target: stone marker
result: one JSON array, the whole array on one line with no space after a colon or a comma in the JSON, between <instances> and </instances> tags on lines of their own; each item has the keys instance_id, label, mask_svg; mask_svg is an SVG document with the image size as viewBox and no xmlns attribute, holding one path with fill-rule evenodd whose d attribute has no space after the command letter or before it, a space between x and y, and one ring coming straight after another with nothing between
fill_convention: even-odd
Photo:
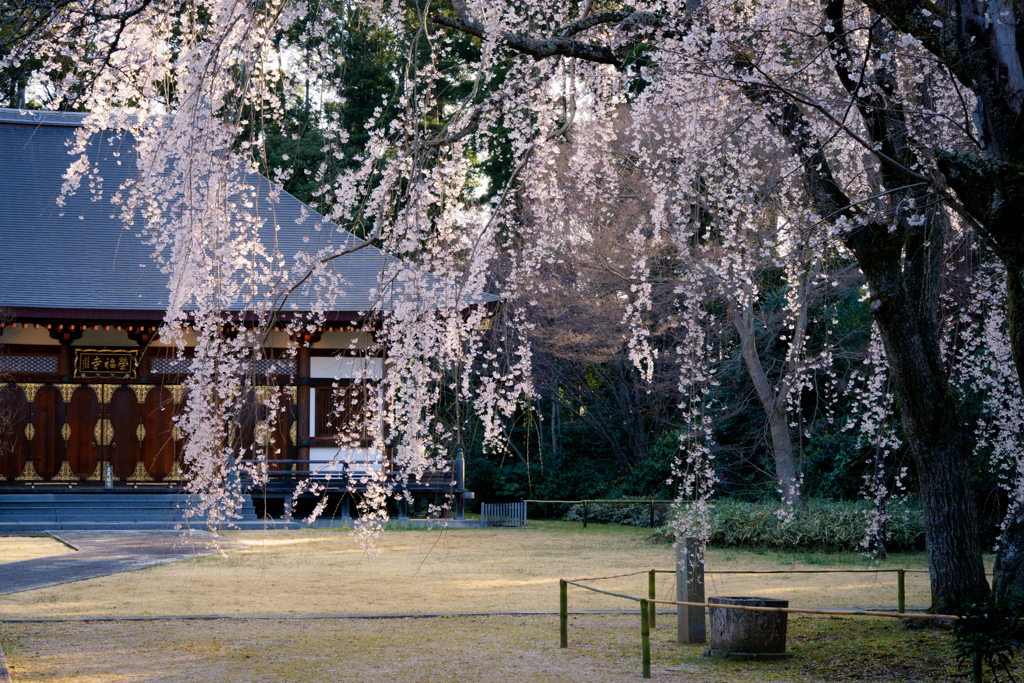
<instances>
[{"instance_id":1,"label":"stone marker","mask_svg":"<svg viewBox=\"0 0 1024 683\"><path fill-rule=\"evenodd\" d=\"M676 551L677 602L705 602L704 582L704 565L698 554L697 538L687 538L684 543L677 544ZM677 639L678 643L702 644L706 642L705 607L697 607L677 606Z\"/></svg>"}]
</instances>

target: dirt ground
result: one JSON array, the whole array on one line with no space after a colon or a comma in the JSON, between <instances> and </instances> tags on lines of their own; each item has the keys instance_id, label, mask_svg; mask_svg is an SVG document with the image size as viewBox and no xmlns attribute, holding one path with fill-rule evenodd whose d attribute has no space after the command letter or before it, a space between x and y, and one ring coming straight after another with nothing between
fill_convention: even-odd
<instances>
[{"instance_id":1,"label":"dirt ground","mask_svg":"<svg viewBox=\"0 0 1024 683\"><path fill-rule=\"evenodd\" d=\"M436 619L175 621L54 624L0 624L0 634L15 683L43 681L73 683L154 681L283 682L331 681L503 683L507 681L600 683L641 679L639 620L636 615L571 616L568 650L559 650L557 616L489 617L452 617ZM700 658L701 646L677 644L668 618L652 635L652 677L653 681L719 682L832 681L855 680L919 682L968 680L967 671L956 668L948 632L902 630L898 624L876 620L793 616L790 621L789 649L793 658L782 662L723 662Z\"/></svg>"},{"instance_id":2,"label":"dirt ground","mask_svg":"<svg viewBox=\"0 0 1024 683\"><path fill-rule=\"evenodd\" d=\"M50 537L0 537L0 564L40 558L74 551L72 548Z\"/></svg>"},{"instance_id":3,"label":"dirt ground","mask_svg":"<svg viewBox=\"0 0 1024 683\"><path fill-rule=\"evenodd\" d=\"M348 532L327 530L227 532L230 537L250 544L249 548L101 578L0 597L0 615L6 618L219 614L239 615L463 612L558 609L558 579L601 576L674 566L671 547L652 542L648 530L617 526L592 525L584 531L579 524L538 521L532 529L490 529L387 531L380 538L381 555L373 559L362 552ZM748 575L708 575L707 595L755 595L790 599L792 606L883 606L896 604L896 574ZM710 549L707 570L869 568L872 561L857 555L814 555ZM628 607L622 600L573 588L568 599L572 610ZM907 574L907 605L928 605L928 582L926 574ZM645 596L647 575L599 582L601 588ZM925 567L924 553L895 554L881 567ZM670 575L658 575L658 597L675 599L674 578Z\"/></svg>"}]
</instances>

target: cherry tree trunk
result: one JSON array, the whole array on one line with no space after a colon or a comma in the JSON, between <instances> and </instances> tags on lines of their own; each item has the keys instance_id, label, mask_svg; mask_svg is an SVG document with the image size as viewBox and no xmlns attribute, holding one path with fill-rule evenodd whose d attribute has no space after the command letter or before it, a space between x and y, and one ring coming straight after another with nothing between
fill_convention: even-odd
<instances>
[{"instance_id":1,"label":"cherry tree trunk","mask_svg":"<svg viewBox=\"0 0 1024 683\"><path fill-rule=\"evenodd\" d=\"M940 351L936 304L941 246L933 243L931 250L914 237L904 245L891 242L882 225L872 234L869 228L855 233L846 241L857 256L872 291L870 307L881 332L889 362L904 430L916 462L924 511L926 542L931 574L932 610L945 614L965 603L985 599L990 591L984 572L976 507L972 491L969 459L972 449L970 438L961 420Z\"/></svg>"},{"instance_id":2,"label":"cherry tree trunk","mask_svg":"<svg viewBox=\"0 0 1024 683\"><path fill-rule=\"evenodd\" d=\"M800 481L796 465L789 421L789 415L784 405L777 407L768 414L769 423L776 469L776 474L780 489L781 499L788 504L803 507L803 500L799 485Z\"/></svg>"},{"instance_id":3,"label":"cherry tree trunk","mask_svg":"<svg viewBox=\"0 0 1024 683\"><path fill-rule=\"evenodd\" d=\"M983 599L990 592L984 574L976 508L971 487L971 472L969 466L970 444L940 363L929 362L929 357L939 355L923 353L918 335L890 334L890 325L880 325L890 361L904 427L916 462L924 510L927 550L931 572L932 606L936 611L946 613L959 607L963 602Z\"/></svg>"},{"instance_id":4,"label":"cherry tree trunk","mask_svg":"<svg viewBox=\"0 0 1024 683\"><path fill-rule=\"evenodd\" d=\"M1015 596L1024 598L1024 509L1018 509L1012 517L1008 519L1000 541L1000 546L995 565L994 590L997 599L1001 601ZM1024 394L1024 270L1007 263L1007 319L1011 348L1019 382Z\"/></svg>"},{"instance_id":5,"label":"cherry tree trunk","mask_svg":"<svg viewBox=\"0 0 1024 683\"><path fill-rule=\"evenodd\" d=\"M779 381L779 388L773 387L764 370L757 350L752 311L748 309L743 315L734 308L731 311L733 321L742 342L742 356L768 420L776 469L776 475L782 500L789 505L804 506L799 484L799 477L797 471L786 403L789 383L785 380Z\"/></svg>"}]
</instances>

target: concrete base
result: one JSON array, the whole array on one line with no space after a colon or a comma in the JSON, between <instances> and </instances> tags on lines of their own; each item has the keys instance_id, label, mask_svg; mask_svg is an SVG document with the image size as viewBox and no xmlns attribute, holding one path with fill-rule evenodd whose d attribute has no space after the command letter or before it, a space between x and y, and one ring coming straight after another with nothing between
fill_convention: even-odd
<instances>
[{"instance_id":1,"label":"concrete base","mask_svg":"<svg viewBox=\"0 0 1024 683\"><path fill-rule=\"evenodd\" d=\"M721 659L739 661L752 661L756 660L773 661L787 659L791 657L791 653L752 653L734 652L723 650L716 650L708 648L703 650L702 656L706 658Z\"/></svg>"}]
</instances>

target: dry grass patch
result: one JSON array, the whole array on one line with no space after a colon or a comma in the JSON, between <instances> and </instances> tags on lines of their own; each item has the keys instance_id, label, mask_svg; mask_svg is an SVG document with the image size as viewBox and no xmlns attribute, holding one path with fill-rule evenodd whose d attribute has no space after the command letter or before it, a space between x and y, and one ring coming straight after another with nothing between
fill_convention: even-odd
<instances>
[{"instance_id":1,"label":"dry grass patch","mask_svg":"<svg viewBox=\"0 0 1024 683\"><path fill-rule=\"evenodd\" d=\"M407 682L470 681L485 683L512 681L599 683L640 679L639 620L635 615L589 615L571 617L569 650L558 649L557 616L439 618L441 619L185 621L0 625L0 636L16 683L47 681L72 683L194 680L234 682L343 681ZM878 681L947 681L968 679L953 663L949 633L929 631L902 631L898 624L879 620L808 618L795 617L790 621L790 659L783 662L759 663L709 661L700 657L701 646L678 646L671 628L657 628L652 637L652 678L656 681L716 682L873 680Z\"/></svg>"},{"instance_id":2,"label":"dry grass patch","mask_svg":"<svg viewBox=\"0 0 1024 683\"><path fill-rule=\"evenodd\" d=\"M76 551L68 546L50 537L16 537L0 537L0 564L34 559L67 553Z\"/></svg>"},{"instance_id":3,"label":"dry grass patch","mask_svg":"<svg viewBox=\"0 0 1024 683\"><path fill-rule=\"evenodd\" d=\"M673 556L669 546L650 541L650 531L628 527L592 525L584 531L578 523L532 522L534 529L487 529L388 531L380 536L381 555L373 559L363 554L348 532L327 530L228 532L229 537L251 544L247 549L192 559L158 567L0 597L0 612L7 618L213 614L257 614L404 613L554 610L558 607L557 579L616 574L651 568L672 568ZM822 575L714 576L708 580L708 595L758 595L787 598L796 606L895 605L896 583L895 574L826 574ZM710 550L708 568L749 569L868 567L871 561L855 555L793 555L730 550ZM574 610L628 607L621 600L572 588L569 607ZM646 594L646 575L601 582L603 588L639 595ZM907 575L908 605L928 604L927 575ZM925 567L924 554L894 555L886 566ZM674 599L674 582L670 575L659 575L659 598Z\"/></svg>"}]
</instances>

